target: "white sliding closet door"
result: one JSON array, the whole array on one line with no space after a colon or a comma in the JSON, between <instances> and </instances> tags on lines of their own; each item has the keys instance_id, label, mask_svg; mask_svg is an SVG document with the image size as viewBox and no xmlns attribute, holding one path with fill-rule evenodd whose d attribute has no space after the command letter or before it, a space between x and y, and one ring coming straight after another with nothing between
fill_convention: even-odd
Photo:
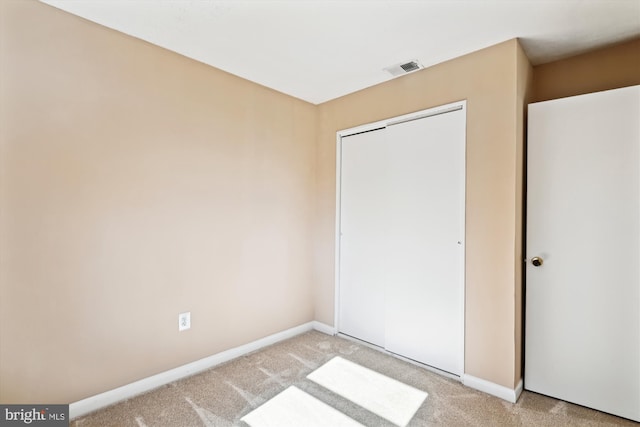
<instances>
[{"instance_id":1,"label":"white sliding closet door","mask_svg":"<svg viewBox=\"0 0 640 427\"><path fill-rule=\"evenodd\" d=\"M387 137L393 151L389 159L389 185L393 190L389 199L389 216L390 222L385 334L385 347L390 351L457 375L462 373L463 328L464 232L465 158L465 112L460 110L387 127Z\"/></svg>"},{"instance_id":2,"label":"white sliding closet door","mask_svg":"<svg viewBox=\"0 0 640 427\"><path fill-rule=\"evenodd\" d=\"M342 170L341 174L340 251L340 293L339 298L340 304L339 315L341 332L379 346L384 347L384 313L385 309L384 288L386 281L386 259L387 219L389 188L387 176L389 147L386 142L384 129L350 136L343 138L341 146L341 158Z\"/></svg>"},{"instance_id":3,"label":"white sliding closet door","mask_svg":"<svg viewBox=\"0 0 640 427\"><path fill-rule=\"evenodd\" d=\"M436 110L434 115L388 124L379 129L341 138L339 274L339 332L373 343L400 355L457 375L463 374L465 158L466 112L463 102L459 107Z\"/></svg>"}]
</instances>

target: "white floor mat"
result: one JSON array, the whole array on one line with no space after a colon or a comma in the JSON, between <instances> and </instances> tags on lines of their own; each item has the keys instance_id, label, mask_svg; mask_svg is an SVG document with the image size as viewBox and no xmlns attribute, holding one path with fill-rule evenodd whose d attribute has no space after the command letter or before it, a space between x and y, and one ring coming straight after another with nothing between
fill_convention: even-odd
<instances>
[{"instance_id":1,"label":"white floor mat","mask_svg":"<svg viewBox=\"0 0 640 427\"><path fill-rule=\"evenodd\" d=\"M364 426L323 402L311 396L298 388L291 386L240 419L253 427L339 427L364 427Z\"/></svg>"},{"instance_id":2,"label":"white floor mat","mask_svg":"<svg viewBox=\"0 0 640 427\"><path fill-rule=\"evenodd\" d=\"M307 376L307 378L391 422L402 427L406 426L427 396L426 392L417 389L340 357L336 357L331 360Z\"/></svg>"}]
</instances>

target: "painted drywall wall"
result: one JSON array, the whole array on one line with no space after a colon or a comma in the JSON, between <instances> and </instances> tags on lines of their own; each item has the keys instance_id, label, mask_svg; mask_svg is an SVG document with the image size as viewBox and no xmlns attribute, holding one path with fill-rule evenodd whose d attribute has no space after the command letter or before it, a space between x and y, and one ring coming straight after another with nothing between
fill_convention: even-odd
<instances>
[{"instance_id":1,"label":"painted drywall wall","mask_svg":"<svg viewBox=\"0 0 640 427\"><path fill-rule=\"evenodd\" d=\"M76 401L286 329L313 320L310 241L313 212L316 107L243 80L34 1L0 1L0 403L66 403ZM191 311L193 328L179 334L177 318L181 311Z\"/></svg>"},{"instance_id":2,"label":"painted drywall wall","mask_svg":"<svg viewBox=\"0 0 640 427\"><path fill-rule=\"evenodd\" d=\"M465 373L511 388L520 379L519 364L520 352L519 345L521 324L516 324L520 314L520 279L519 260L522 235L521 222L517 217L522 208L522 163L523 125L521 115L531 69L516 39L500 44L326 103L319 106L319 135L317 153L317 218L315 241L315 261L316 285L315 292L316 320L330 324L334 324L334 257L336 174L335 165L336 131L363 124L464 99L468 101L467 124L466 269L466 304Z\"/></svg>"},{"instance_id":3,"label":"painted drywall wall","mask_svg":"<svg viewBox=\"0 0 640 427\"><path fill-rule=\"evenodd\" d=\"M613 89L640 84L640 38L630 41L551 63L541 65L534 67L534 85L532 102L542 101L564 97L584 94L599 91Z\"/></svg>"}]
</instances>

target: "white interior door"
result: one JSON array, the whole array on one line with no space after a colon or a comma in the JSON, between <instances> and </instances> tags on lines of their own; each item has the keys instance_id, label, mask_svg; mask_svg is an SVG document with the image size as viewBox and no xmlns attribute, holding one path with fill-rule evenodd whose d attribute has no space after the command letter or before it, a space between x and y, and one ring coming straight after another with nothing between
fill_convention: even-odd
<instances>
[{"instance_id":1,"label":"white interior door","mask_svg":"<svg viewBox=\"0 0 640 427\"><path fill-rule=\"evenodd\" d=\"M464 249L465 155L466 111L462 102L457 105L437 110L435 115L380 126L375 130L342 137L340 144L339 277L338 331L383 347L390 351L457 375L463 373L464 335Z\"/></svg>"},{"instance_id":2,"label":"white interior door","mask_svg":"<svg viewBox=\"0 0 640 427\"><path fill-rule=\"evenodd\" d=\"M529 105L527 255L525 388L537 392L624 417L640 421L640 175L640 87L626 88ZM532 262L533 257L541 258L543 264L536 267Z\"/></svg>"},{"instance_id":3,"label":"white interior door","mask_svg":"<svg viewBox=\"0 0 640 427\"><path fill-rule=\"evenodd\" d=\"M387 279L385 347L390 351L459 376L463 371L464 261L465 135L465 110L451 112L387 127L388 139L393 147L389 157L389 184L392 190L389 200L388 275Z\"/></svg>"}]
</instances>

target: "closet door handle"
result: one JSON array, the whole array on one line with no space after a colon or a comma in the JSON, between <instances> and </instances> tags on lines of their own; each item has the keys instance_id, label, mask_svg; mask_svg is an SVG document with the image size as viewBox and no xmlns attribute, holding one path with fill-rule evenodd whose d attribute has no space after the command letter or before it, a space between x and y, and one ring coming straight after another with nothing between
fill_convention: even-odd
<instances>
[{"instance_id":1,"label":"closet door handle","mask_svg":"<svg viewBox=\"0 0 640 427\"><path fill-rule=\"evenodd\" d=\"M538 267L542 265L544 261L543 260L542 258L538 257L533 257L531 260L533 266Z\"/></svg>"}]
</instances>

